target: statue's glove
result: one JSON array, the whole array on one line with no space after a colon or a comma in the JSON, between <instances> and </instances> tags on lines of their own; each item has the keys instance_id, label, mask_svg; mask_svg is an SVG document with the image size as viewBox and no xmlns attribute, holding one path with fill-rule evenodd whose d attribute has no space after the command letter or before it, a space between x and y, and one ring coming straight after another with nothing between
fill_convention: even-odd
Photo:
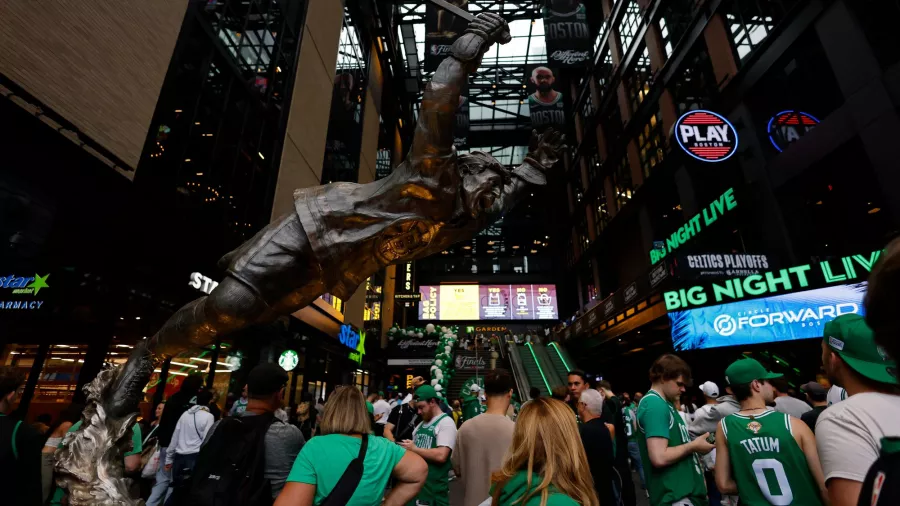
<instances>
[{"instance_id":1,"label":"statue's glove","mask_svg":"<svg viewBox=\"0 0 900 506\"><path fill-rule=\"evenodd\" d=\"M549 127L542 135L533 129L529 147L529 151L522 165L516 170L515 174L528 182L542 185L547 183L545 173L553 167L566 147L564 143L565 138L563 134Z\"/></svg>"},{"instance_id":2,"label":"statue's glove","mask_svg":"<svg viewBox=\"0 0 900 506\"><path fill-rule=\"evenodd\" d=\"M453 45L451 49L453 56L462 61L468 62L481 57L494 42L505 44L511 41L508 24L500 15L490 12L482 12L477 15L474 20L470 22L463 35Z\"/></svg>"}]
</instances>

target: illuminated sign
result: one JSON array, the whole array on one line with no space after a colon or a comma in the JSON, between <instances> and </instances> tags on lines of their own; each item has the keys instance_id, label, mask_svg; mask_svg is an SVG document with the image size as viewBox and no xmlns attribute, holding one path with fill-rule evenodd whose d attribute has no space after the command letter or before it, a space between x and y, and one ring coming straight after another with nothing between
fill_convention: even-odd
<instances>
[{"instance_id":1,"label":"illuminated sign","mask_svg":"<svg viewBox=\"0 0 900 506\"><path fill-rule=\"evenodd\" d=\"M403 291L407 292L411 292L414 286L413 277L413 270L411 261L406 263L402 265L402 283Z\"/></svg>"},{"instance_id":2,"label":"illuminated sign","mask_svg":"<svg viewBox=\"0 0 900 506\"><path fill-rule=\"evenodd\" d=\"M358 344L355 352L351 352L347 357L361 366L365 352L365 340L366 336L365 332L360 332Z\"/></svg>"},{"instance_id":3,"label":"illuminated sign","mask_svg":"<svg viewBox=\"0 0 900 506\"><path fill-rule=\"evenodd\" d=\"M340 330L338 336L339 341L346 346L353 349L357 349L358 345L359 345L360 337L358 333L354 331L350 325L341 325Z\"/></svg>"},{"instance_id":4,"label":"illuminated sign","mask_svg":"<svg viewBox=\"0 0 900 506\"><path fill-rule=\"evenodd\" d=\"M299 361L299 356L297 352L289 349L282 352L278 360L278 364L286 371L291 371L298 365Z\"/></svg>"},{"instance_id":5,"label":"illuminated sign","mask_svg":"<svg viewBox=\"0 0 900 506\"><path fill-rule=\"evenodd\" d=\"M731 253L733 254L704 254L688 255L678 260L678 273L680 278L691 278L745 276L757 274L770 268L770 259L765 255Z\"/></svg>"},{"instance_id":6,"label":"illuminated sign","mask_svg":"<svg viewBox=\"0 0 900 506\"><path fill-rule=\"evenodd\" d=\"M413 381L414 377L413 375L407 375L406 378L406 387L407 389L411 389L413 385Z\"/></svg>"},{"instance_id":7,"label":"illuminated sign","mask_svg":"<svg viewBox=\"0 0 900 506\"><path fill-rule=\"evenodd\" d=\"M736 131L732 124L722 116L710 111L702 110L694 110L686 113L677 120L675 127L675 133L679 146L692 157L704 162L720 162L726 160L734 154L738 146L738 139Z\"/></svg>"},{"instance_id":8,"label":"illuminated sign","mask_svg":"<svg viewBox=\"0 0 900 506\"><path fill-rule=\"evenodd\" d=\"M190 280L189 285L194 288L203 292L209 294L217 287L219 283L206 276L205 276L198 272L195 272L190 275Z\"/></svg>"},{"instance_id":9,"label":"illuminated sign","mask_svg":"<svg viewBox=\"0 0 900 506\"><path fill-rule=\"evenodd\" d=\"M780 152L781 152L819 124L819 120L813 116L807 113L798 111L789 110L780 112L770 119L767 126L767 131L771 144Z\"/></svg>"},{"instance_id":10,"label":"illuminated sign","mask_svg":"<svg viewBox=\"0 0 900 506\"><path fill-rule=\"evenodd\" d=\"M395 299L404 300L414 300L416 301L421 300L421 293L396 293L394 297Z\"/></svg>"},{"instance_id":11,"label":"illuminated sign","mask_svg":"<svg viewBox=\"0 0 900 506\"><path fill-rule=\"evenodd\" d=\"M663 249L655 249L650 251L651 263L655 264L663 258L681 246L705 228L710 226L718 220L721 216L737 207L733 189L729 188L714 201L680 227L667 238Z\"/></svg>"},{"instance_id":12,"label":"illuminated sign","mask_svg":"<svg viewBox=\"0 0 900 506\"><path fill-rule=\"evenodd\" d=\"M509 329L505 326L477 326L475 327L469 327L473 330L470 332L505 332Z\"/></svg>"},{"instance_id":13,"label":"illuminated sign","mask_svg":"<svg viewBox=\"0 0 900 506\"><path fill-rule=\"evenodd\" d=\"M868 255L853 255L839 259L822 261L818 265L818 269L813 269L813 264L809 264L773 271L711 283L707 286L700 285L689 288L665 292L664 297L667 311L679 310L693 306L703 306L710 302L721 303L727 299L738 300L746 297L787 292L798 288L802 289L810 287L810 277L820 273L824 284L832 284L854 280L869 273L882 252L878 250Z\"/></svg>"},{"instance_id":14,"label":"illuminated sign","mask_svg":"<svg viewBox=\"0 0 900 506\"><path fill-rule=\"evenodd\" d=\"M555 320L559 319L556 297L556 285L526 285L455 285L421 286L419 290L421 297L419 316L420 320Z\"/></svg>"},{"instance_id":15,"label":"illuminated sign","mask_svg":"<svg viewBox=\"0 0 900 506\"><path fill-rule=\"evenodd\" d=\"M679 351L728 346L755 344L821 337L826 323L842 314L864 314L863 300L866 289L866 282L856 284L835 286L739 302L669 313L674 349Z\"/></svg>"}]
</instances>

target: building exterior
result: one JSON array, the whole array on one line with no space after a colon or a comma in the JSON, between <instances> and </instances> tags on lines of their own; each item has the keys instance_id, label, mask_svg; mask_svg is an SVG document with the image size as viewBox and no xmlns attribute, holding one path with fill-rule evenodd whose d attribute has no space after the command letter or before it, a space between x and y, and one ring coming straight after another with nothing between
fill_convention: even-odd
<instances>
[{"instance_id":1,"label":"building exterior","mask_svg":"<svg viewBox=\"0 0 900 506\"><path fill-rule=\"evenodd\" d=\"M567 245L569 290L577 296L563 312L569 319L556 335L578 354L589 356L598 369L646 381L644 369L632 371L634 363L644 363L673 346L664 292L695 286L707 255L740 254L766 258L767 266L743 265L717 279L871 252L884 246L900 222L898 175L888 139L900 134L896 100L897 39L882 21L891 15L869 2L823 1L660 1L603 0L604 21L596 37L594 65L578 88L574 117L578 139L569 168L567 188L572 233ZM717 139L693 136L691 121L678 122L690 110L707 110L724 118L738 139L736 149L709 151ZM816 340L795 342L798 362L816 371ZM711 206L730 190L737 205L710 221ZM703 352L713 375L721 355L747 350L743 347ZM725 160L710 162L729 150L733 154Z\"/></svg>"},{"instance_id":2,"label":"building exterior","mask_svg":"<svg viewBox=\"0 0 900 506\"><path fill-rule=\"evenodd\" d=\"M378 12L376 2L359 3L252 0L215 2L164 2L136 10L104 5L47 12L19 1L0 24L5 47L19 48L0 57L0 103L5 117L2 142L6 155L0 175L0 257L7 277L43 278L48 286L25 294L5 290L0 298L21 308L0 313L4 328L0 364L20 367L30 375L20 411L31 418L45 412L53 414L80 398L80 390L107 363L123 363L135 343L152 335L179 306L212 290L223 275L218 259L293 206L293 190L328 182L327 135L333 112L328 106L342 71L351 65L365 86L357 91L359 138L350 157L358 161L342 173L344 180L373 181L382 152L401 158L400 123L412 124L391 86L391 60L399 61L389 26L375 20L390 20L394 11ZM379 342L375 337L361 353L366 286L346 302L328 295L290 317L228 336L207 348L188 351L160 365L148 387L144 411L176 389L185 375L201 372L220 395L220 405L241 390L244 376L255 363L297 355L291 374L291 403L305 395L321 396L338 384L376 385ZM80 38L70 30L73 15L101 36ZM48 23L60 29L44 34ZM356 56L345 62L348 49Z\"/></svg>"}]
</instances>

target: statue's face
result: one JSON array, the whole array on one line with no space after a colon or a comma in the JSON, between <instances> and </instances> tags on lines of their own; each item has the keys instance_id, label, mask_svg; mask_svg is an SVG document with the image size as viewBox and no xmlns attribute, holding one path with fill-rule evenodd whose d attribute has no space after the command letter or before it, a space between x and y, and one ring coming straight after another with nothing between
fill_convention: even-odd
<instances>
[{"instance_id":1,"label":"statue's face","mask_svg":"<svg viewBox=\"0 0 900 506\"><path fill-rule=\"evenodd\" d=\"M469 164L469 169L463 171L463 199L465 203L467 214L473 218L477 218L483 214L490 212L495 205L500 199L500 194L503 188L503 177L501 173L502 167L498 161L487 155L476 157L469 157L462 162ZM482 170L475 168L472 164L477 164Z\"/></svg>"}]
</instances>

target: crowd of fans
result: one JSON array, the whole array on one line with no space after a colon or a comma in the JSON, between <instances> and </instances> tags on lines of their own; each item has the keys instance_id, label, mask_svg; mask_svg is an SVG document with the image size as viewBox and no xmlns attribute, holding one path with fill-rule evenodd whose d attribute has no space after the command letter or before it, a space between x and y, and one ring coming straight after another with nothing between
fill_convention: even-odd
<instances>
[{"instance_id":1,"label":"crowd of fans","mask_svg":"<svg viewBox=\"0 0 900 506\"><path fill-rule=\"evenodd\" d=\"M567 386L544 398L536 390L515 414L513 380L506 371L496 370L450 407L433 387L416 377L414 394L374 393L367 398L355 387L337 387L327 400L304 398L289 417L282 407L288 376L277 364L260 364L250 372L245 389L223 419L217 412L213 395L196 376L186 377L179 391L157 406L151 423L133 425L130 448L121 455L126 473L145 487L135 487L134 497L147 497L148 505L426 505L449 506L451 481L459 480L464 492L463 506L558 506L635 505L640 493L654 506L783 505L880 506L900 504L900 387L895 357L900 356L897 319L892 313L900 286L900 242L890 245L869 279L865 316L842 315L824 325L820 359L828 379L807 382L795 392L783 378L752 358L743 357L724 368L724 386L708 380L699 386L703 399L681 399L693 382L691 366L674 354L661 355L649 367L647 392L615 394L612 385L576 369L568 373ZM15 368L0 368L0 485L13 505L67 504L65 492L53 484L53 456L81 426L81 406L72 406L55 422L42 418L30 426L8 416L23 390L24 379ZM482 409L467 409L475 401Z\"/></svg>"}]
</instances>

